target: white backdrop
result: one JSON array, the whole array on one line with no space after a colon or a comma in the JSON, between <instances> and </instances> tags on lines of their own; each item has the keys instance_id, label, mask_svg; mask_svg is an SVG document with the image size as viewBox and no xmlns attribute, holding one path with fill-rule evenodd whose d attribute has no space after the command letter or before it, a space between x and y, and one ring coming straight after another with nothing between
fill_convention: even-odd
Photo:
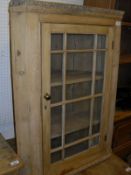
<instances>
[{"instance_id":1,"label":"white backdrop","mask_svg":"<svg viewBox=\"0 0 131 175\"><path fill-rule=\"evenodd\" d=\"M10 69L10 64L9 45L9 29L8 10L8 4L9 0L0 0L0 131L7 139L12 138L14 137L14 133L13 118L12 101L11 90L11 86Z\"/></svg>"},{"instance_id":2,"label":"white backdrop","mask_svg":"<svg viewBox=\"0 0 131 175\"><path fill-rule=\"evenodd\" d=\"M13 114L12 99L11 88L11 84L10 65L10 61L9 42L9 23L8 8L8 4L9 0L0 0L0 131L7 139L12 138L14 137L14 133ZM44 1L61 2L72 3L76 4L81 5L83 4L83 0L46 0Z\"/></svg>"}]
</instances>

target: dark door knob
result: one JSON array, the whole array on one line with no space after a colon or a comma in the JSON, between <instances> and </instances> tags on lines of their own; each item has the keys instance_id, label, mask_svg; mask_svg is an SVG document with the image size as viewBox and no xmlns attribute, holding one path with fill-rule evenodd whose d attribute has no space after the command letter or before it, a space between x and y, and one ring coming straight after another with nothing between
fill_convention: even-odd
<instances>
[{"instance_id":1,"label":"dark door knob","mask_svg":"<svg viewBox=\"0 0 131 175\"><path fill-rule=\"evenodd\" d=\"M50 100L51 98L50 94L46 93L44 96L44 97L46 100Z\"/></svg>"}]
</instances>

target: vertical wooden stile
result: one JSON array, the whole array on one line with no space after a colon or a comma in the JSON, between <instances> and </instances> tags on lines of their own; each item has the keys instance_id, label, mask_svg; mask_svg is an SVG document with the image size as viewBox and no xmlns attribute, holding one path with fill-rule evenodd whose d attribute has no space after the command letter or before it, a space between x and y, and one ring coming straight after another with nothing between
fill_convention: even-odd
<instances>
[{"instance_id":1,"label":"vertical wooden stile","mask_svg":"<svg viewBox=\"0 0 131 175\"><path fill-rule=\"evenodd\" d=\"M42 95L43 101L42 105L43 113L42 117L43 129L43 151L44 175L46 175L49 173L50 163L50 153L51 147L50 143L51 135L50 130L51 132L51 118L50 120L51 115L50 100L48 101L44 98L45 94L50 94L51 76L51 71L50 58L50 54L51 48L50 50L51 45L51 41L50 26L49 24L45 24L43 25L42 26L42 70L45 70L43 71L42 72L42 80L45 80L43 81L42 82Z\"/></svg>"},{"instance_id":2,"label":"vertical wooden stile","mask_svg":"<svg viewBox=\"0 0 131 175\"><path fill-rule=\"evenodd\" d=\"M66 99L66 59L67 55L66 55L67 53L65 52L67 45L67 35L68 34L64 33L63 40L63 48L64 52L63 59L63 76L62 74L63 80L63 89L62 93L63 99L62 99L64 103ZM62 160L64 160L65 155L64 151L65 152L65 130L66 120L65 122L66 118L66 108L65 104L63 104L62 109Z\"/></svg>"},{"instance_id":3,"label":"vertical wooden stile","mask_svg":"<svg viewBox=\"0 0 131 175\"><path fill-rule=\"evenodd\" d=\"M97 51L94 51L93 54L93 60L92 75L92 84L91 91L91 95L94 96L95 87L95 83L96 71L96 59ZM91 107L90 120L89 135L92 135L92 131L93 117L94 102L94 97L92 97L91 100ZM97 48L97 35L95 35L94 38L94 50L98 49ZM89 140L89 146L91 146L91 142Z\"/></svg>"}]
</instances>

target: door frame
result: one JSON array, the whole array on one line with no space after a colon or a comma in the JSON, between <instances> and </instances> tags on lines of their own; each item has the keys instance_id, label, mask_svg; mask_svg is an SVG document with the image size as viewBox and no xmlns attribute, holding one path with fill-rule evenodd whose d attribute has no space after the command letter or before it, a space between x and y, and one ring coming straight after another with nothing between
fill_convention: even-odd
<instances>
[{"instance_id":1,"label":"door frame","mask_svg":"<svg viewBox=\"0 0 131 175\"><path fill-rule=\"evenodd\" d=\"M56 24L44 23L41 25L42 37L42 42L41 40L42 46L42 113L43 135L43 151L44 171L44 175L59 175L74 172L77 168L79 169L83 169L80 167L86 167L93 164L93 162L96 163L102 160L107 158L110 154L110 150L107 149L107 145L105 137L109 137L108 129L109 121L110 89L110 86L112 75L113 49L112 51L113 33L113 27L107 27L95 25L84 25L62 24ZM50 33L62 33L85 34L106 34L108 37L108 48L107 52L105 70L104 75L105 73L104 84L104 89L103 98L104 96L103 104L103 108L101 120L103 124L102 123L101 130L101 137L100 146L96 146L96 147L69 158L63 161L58 162L51 164L50 161L50 122L51 124L50 117L50 101L45 100L44 96L46 92L47 93L51 94L50 89L50 81L51 77L50 72L50 65L51 67L50 58L51 37ZM109 92L108 94L105 93ZM75 166L74 164L75 161Z\"/></svg>"}]
</instances>

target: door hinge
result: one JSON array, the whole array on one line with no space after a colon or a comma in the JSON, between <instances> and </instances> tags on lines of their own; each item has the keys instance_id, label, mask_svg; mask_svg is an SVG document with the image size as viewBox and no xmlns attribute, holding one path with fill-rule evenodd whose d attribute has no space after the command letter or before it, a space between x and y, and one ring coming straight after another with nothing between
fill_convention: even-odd
<instances>
[{"instance_id":1,"label":"door hinge","mask_svg":"<svg viewBox=\"0 0 131 175\"><path fill-rule=\"evenodd\" d=\"M112 41L112 51L114 48L114 41Z\"/></svg>"}]
</instances>

